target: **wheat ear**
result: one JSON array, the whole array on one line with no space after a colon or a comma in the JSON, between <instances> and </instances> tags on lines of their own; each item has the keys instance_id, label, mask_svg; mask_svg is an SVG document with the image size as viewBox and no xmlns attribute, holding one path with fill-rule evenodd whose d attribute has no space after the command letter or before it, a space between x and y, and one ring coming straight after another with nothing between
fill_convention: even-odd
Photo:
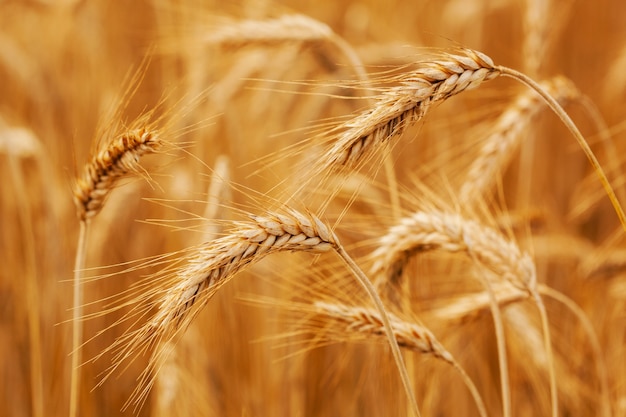
<instances>
[{"instance_id":1,"label":"wheat ear","mask_svg":"<svg viewBox=\"0 0 626 417\"><path fill-rule=\"evenodd\" d=\"M72 359L70 395L70 406L69 417L75 417L78 413L78 393L80 381L81 347L82 341L82 316L83 294L81 282L81 271L85 268L86 251L90 222L99 212L102 208L106 198L115 186L117 181L133 173L139 172L139 158L145 154L155 152L162 144L156 131L141 128L124 133L105 145L85 166L82 176L77 178L74 190L74 201L77 208L77 214L80 221L80 227L74 269L73 291L72 336Z\"/></svg>"},{"instance_id":2,"label":"wheat ear","mask_svg":"<svg viewBox=\"0 0 626 417\"><path fill-rule=\"evenodd\" d=\"M118 180L130 174L139 172L139 158L145 154L152 153L159 149L162 144L156 131L141 128L126 132L118 137L97 153L85 167L82 176L77 179L74 189L74 198L80 220L84 221L95 216L102 209L105 200L114 187Z\"/></svg>"},{"instance_id":3,"label":"wheat ear","mask_svg":"<svg viewBox=\"0 0 626 417\"><path fill-rule=\"evenodd\" d=\"M401 84L396 87L390 87L376 98L374 106L336 128L328 135L336 135L334 142L322 161L321 172L343 167L354 168L361 164L379 148L393 138L402 135L407 127L423 118L431 106L461 92L477 88L482 82L496 78L499 74L490 58L479 52L463 48L462 54L442 54L440 59L422 63L418 69L389 80Z\"/></svg>"},{"instance_id":4,"label":"wheat ear","mask_svg":"<svg viewBox=\"0 0 626 417\"><path fill-rule=\"evenodd\" d=\"M415 413L419 417L419 411L401 354L385 309L374 288L364 274L345 251L332 230L314 215L287 209L282 213L269 213L265 216L249 215L251 222L239 222L229 234L193 248L188 255L173 265L150 277L150 281L165 283L151 294L143 294L138 302L147 301L145 305L139 305L137 314L144 315L152 309L157 309L153 317L139 328L119 338L108 350L116 351L112 365L100 384L123 362L139 352L144 352L152 346L157 347L134 392L126 407L133 402L137 407L141 406L154 381L152 373L160 366L167 354L161 348L184 330L220 287L233 277L239 271L271 254L279 252L298 252L321 253L334 250L348 266L374 302L381 316L402 381ZM155 295L156 300L150 300Z\"/></svg>"},{"instance_id":5,"label":"wheat ear","mask_svg":"<svg viewBox=\"0 0 626 417\"><path fill-rule=\"evenodd\" d=\"M363 65L358 55L350 45L327 25L308 16L297 14L288 14L276 18L266 19L229 20L210 31L204 36L200 38L200 42L233 47L240 47L247 44L283 44L287 42L328 42L336 47L348 61L361 82L368 84L368 78Z\"/></svg>"},{"instance_id":6,"label":"wheat ear","mask_svg":"<svg viewBox=\"0 0 626 417\"><path fill-rule=\"evenodd\" d=\"M468 220L457 214L438 212L417 212L409 216L403 218L378 240L377 247L371 255L374 260L370 272L379 290L390 285L394 288L399 288L404 268L411 256L421 251L442 250L449 252L469 252L469 248L463 237L472 236L472 250L483 265L502 279L508 281L518 288L524 291L535 286L535 272L533 260L526 254L521 252L515 244L505 238L497 231L472 220Z\"/></svg>"},{"instance_id":7,"label":"wheat ear","mask_svg":"<svg viewBox=\"0 0 626 417\"><path fill-rule=\"evenodd\" d=\"M428 329L415 323L409 323L390 313L389 318L392 329L399 346L425 354L429 354L450 364L459 372L473 397L481 416L485 417L487 415L484 403L475 386L463 369L455 360L452 354L448 352ZM314 303L315 312L322 317L324 322L333 321L345 326L339 334L347 339L353 334L362 335L368 338L372 336L386 336L384 324L378 311L370 308L349 306L340 304L333 304L319 301Z\"/></svg>"}]
</instances>

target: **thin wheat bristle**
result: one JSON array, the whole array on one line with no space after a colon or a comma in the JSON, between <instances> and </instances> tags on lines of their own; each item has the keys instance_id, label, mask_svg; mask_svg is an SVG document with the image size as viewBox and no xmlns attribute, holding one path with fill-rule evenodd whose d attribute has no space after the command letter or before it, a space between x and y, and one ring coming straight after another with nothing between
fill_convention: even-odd
<instances>
[{"instance_id":1,"label":"thin wheat bristle","mask_svg":"<svg viewBox=\"0 0 626 417\"><path fill-rule=\"evenodd\" d=\"M94 217L102 208L105 200L117 181L128 174L139 171L139 158L146 154L155 152L161 147L162 143L156 131L142 129L127 131L118 137L95 155L85 167L82 176L76 179L74 190L74 199L80 220L83 221Z\"/></svg>"},{"instance_id":2,"label":"thin wheat bristle","mask_svg":"<svg viewBox=\"0 0 626 417\"><path fill-rule=\"evenodd\" d=\"M374 335L383 338L385 334L382 320L379 313L374 309L362 307L356 307L339 304L333 304L319 301L314 303L316 313L322 316L324 321L332 320L343 324L345 333L339 333L349 340L355 333L366 337ZM432 355L454 365L454 360L451 354L441 345L433 334L426 328L417 324L407 322L392 314L389 314L393 332L400 346L423 353Z\"/></svg>"}]
</instances>

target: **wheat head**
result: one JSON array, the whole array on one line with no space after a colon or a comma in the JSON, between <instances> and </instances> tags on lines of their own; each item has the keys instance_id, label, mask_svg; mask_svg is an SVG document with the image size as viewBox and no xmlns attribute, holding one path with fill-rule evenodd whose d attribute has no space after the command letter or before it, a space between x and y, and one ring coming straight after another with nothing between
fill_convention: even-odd
<instances>
[{"instance_id":1,"label":"wheat head","mask_svg":"<svg viewBox=\"0 0 626 417\"><path fill-rule=\"evenodd\" d=\"M323 161L323 171L344 167L351 168L357 167L361 163L377 149L394 137L402 135L408 126L422 119L433 104L441 102L458 93L476 88L485 81L493 79L499 75L499 71L495 68L492 59L479 52L464 48L461 54L444 54L438 59L420 64L419 68L411 72L401 75L396 79L387 80L398 82L399 86L389 88L376 98L374 106L341 125L333 132L337 137Z\"/></svg>"},{"instance_id":2,"label":"wheat head","mask_svg":"<svg viewBox=\"0 0 626 417\"><path fill-rule=\"evenodd\" d=\"M523 253L515 243L508 240L497 231L472 220L466 219L457 214L432 211L434 212L417 212L400 220L395 226L391 227L388 233L380 238L377 249L371 254L374 261L371 272L379 289L389 285L397 291L401 282L403 271L410 257L419 252L434 250L471 253L488 269L502 280L507 281L523 291L536 287L536 275L534 263L528 254Z\"/></svg>"},{"instance_id":3,"label":"wheat head","mask_svg":"<svg viewBox=\"0 0 626 417\"><path fill-rule=\"evenodd\" d=\"M82 175L76 179L74 190L74 201L76 205L79 219L83 221L94 217L101 210L108 195L114 187L116 182L130 173L139 172L139 160L141 156L157 151L162 144L157 131L141 128L123 133L96 154L85 166Z\"/></svg>"}]
</instances>

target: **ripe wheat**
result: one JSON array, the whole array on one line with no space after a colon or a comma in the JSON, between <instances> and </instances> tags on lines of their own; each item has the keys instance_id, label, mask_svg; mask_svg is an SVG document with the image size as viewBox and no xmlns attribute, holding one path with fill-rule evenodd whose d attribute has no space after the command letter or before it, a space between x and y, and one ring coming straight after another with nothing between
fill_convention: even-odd
<instances>
[{"instance_id":1,"label":"ripe wheat","mask_svg":"<svg viewBox=\"0 0 626 417\"><path fill-rule=\"evenodd\" d=\"M437 250L472 253L486 267L502 280L508 281L521 290L526 291L536 285L536 274L533 261L528 255L520 251L516 244L507 240L497 231L472 220L464 219L461 215L439 212L418 212L403 218L378 240L378 246L371 256L375 260L370 271L380 289L390 286L393 293L399 289L404 269L411 256L422 251Z\"/></svg>"},{"instance_id":2,"label":"ripe wheat","mask_svg":"<svg viewBox=\"0 0 626 417\"><path fill-rule=\"evenodd\" d=\"M317 313L323 317L324 321L334 321L344 324L345 336L347 340L351 339L354 333L363 335L364 338L368 335L386 336L383 323L378 312L370 308L349 306L318 301L314 303ZM389 314L394 334L400 346L426 354L430 354L449 363L455 363L452 355L440 344L432 333L424 327L417 324L404 321L394 315Z\"/></svg>"},{"instance_id":3,"label":"ripe wheat","mask_svg":"<svg viewBox=\"0 0 626 417\"><path fill-rule=\"evenodd\" d=\"M401 135L412 124L422 119L433 105L461 92L476 88L485 81L491 80L500 74L490 58L480 52L464 49L461 54L444 54L438 59L428 62L423 62L417 70L399 76L395 79L385 80L391 82L398 82L400 86L390 87L375 99L374 106L339 126L331 132L336 138L324 157L320 171L325 172L342 167L355 168L391 139Z\"/></svg>"},{"instance_id":4,"label":"ripe wheat","mask_svg":"<svg viewBox=\"0 0 626 417\"><path fill-rule=\"evenodd\" d=\"M74 190L74 200L77 207L79 219L83 221L92 218L102 209L105 199L114 187L117 181L131 173L139 172L139 158L145 154L157 151L162 144L156 131L141 128L123 133L95 155L85 167L82 176L77 178Z\"/></svg>"}]
</instances>

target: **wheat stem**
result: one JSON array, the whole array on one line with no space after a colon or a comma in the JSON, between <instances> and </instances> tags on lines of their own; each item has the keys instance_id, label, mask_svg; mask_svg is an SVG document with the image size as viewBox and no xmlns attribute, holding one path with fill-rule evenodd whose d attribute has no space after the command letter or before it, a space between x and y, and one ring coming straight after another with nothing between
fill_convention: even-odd
<instances>
[{"instance_id":1,"label":"wheat stem","mask_svg":"<svg viewBox=\"0 0 626 417\"><path fill-rule=\"evenodd\" d=\"M80 368L82 357L82 337L83 325L81 320L82 316L83 292L81 277L82 272L85 266L87 240L89 225L89 220L82 220L80 225L77 250L75 260L73 286L72 332L72 350L71 369L70 400L69 417L77 417L79 408L79 392L81 372Z\"/></svg>"},{"instance_id":2,"label":"wheat stem","mask_svg":"<svg viewBox=\"0 0 626 417\"><path fill-rule=\"evenodd\" d=\"M489 298L489 304L493 319L496 336L496 340L498 355L498 360L500 371L501 389L503 412L503 417L511 417L511 399L510 382L508 370L508 363L506 349L506 342L501 314L498 301L492 287L483 270L479 260L473 249L473 246L469 236L464 233L462 237L467 249L467 253L473 261L478 267L480 278Z\"/></svg>"},{"instance_id":3,"label":"wheat stem","mask_svg":"<svg viewBox=\"0 0 626 417\"><path fill-rule=\"evenodd\" d=\"M19 167L19 160L17 155L10 155L8 163L11 177L11 183L15 185L15 198L18 204L19 221L22 231L22 237L24 256L24 278L26 289L26 312L28 320L29 348L29 359L32 413L34 417L44 417L44 412L43 376L42 355L42 346L40 330L40 305L39 290L37 282L37 269L35 235L32 219L31 204L27 199L25 193L26 188L21 167Z\"/></svg>"},{"instance_id":4,"label":"wheat stem","mask_svg":"<svg viewBox=\"0 0 626 417\"><path fill-rule=\"evenodd\" d=\"M592 349L596 358L596 363L601 392L602 404L602 416L609 417L612 415L611 410L611 402L609 388L608 375L607 368L602 355L602 350L598 338L590 321L584 312L573 300L561 293L545 285L540 284L538 287L538 292L559 302L565 306L578 318L586 333Z\"/></svg>"},{"instance_id":5,"label":"wheat stem","mask_svg":"<svg viewBox=\"0 0 626 417\"><path fill-rule=\"evenodd\" d=\"M549 381L552 412L553 417L558 417L558 393L556 381L556 375L554 361L554 356L551 344L551 338L549 325L545 306L536 288L532 288L531 292L540 315L542 325L542 329L544 337L544 347L546 351L548 363Z\"/></svg>"},{"instance_id":6,"label":"wheat stem","mask_svg":"<svg viewBox=\"0 0 626 417\"><path fill-rule=\"evenodd\" d=\"M410 381L410 379L405 365L395 336L385 308L380 297L371 283L365 274L349 255L342 246L338 243L335 249L338 254L352 272L357 280L366 291L380 313L387 337L390 343L393 356L399 371L404 388L409 398L415 415L420 416L419 410Z\"/></svg>"},{"instance_id":7,"label":"wheat stem","mask_svg":"<svg viewBox=\"0 0 626 417\"><path fill-rule=\"evenodd\" d=\"M573 135L582 149L595 171L604 189L608 196L622 226L626 232L626 216L606 175L599 162L582 134L570 117L563 109L559 103L539 84L524 74L515 70L502 66L496 66L497 70L504 76L510 77L526 85L536 91L546 101L549 106Z\"/></svg>"}]
</instances>

